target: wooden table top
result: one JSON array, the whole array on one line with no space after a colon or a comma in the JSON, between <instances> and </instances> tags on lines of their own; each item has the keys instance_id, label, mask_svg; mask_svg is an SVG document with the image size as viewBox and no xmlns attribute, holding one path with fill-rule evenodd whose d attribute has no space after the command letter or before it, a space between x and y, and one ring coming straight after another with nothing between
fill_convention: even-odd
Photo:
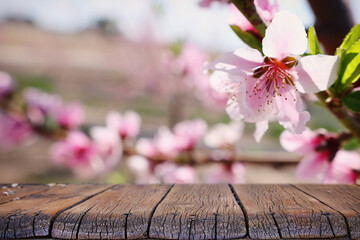
<instances>
[{"instance_id":1,"label":"wooden table top","mask_svg":"<svg viewBox=\"0 0 360 240\"><path fill-rule=\"evenodd\" d=\"M76 185L55 184L43 185L32 185L2 184L0 195L0 238L19 238L40 237L44 238L117 239L260 239L318 238L360 239L360 185L229 185L225 184L209 185L96 185L92 184Z\"/></svg>"}]
</instances>

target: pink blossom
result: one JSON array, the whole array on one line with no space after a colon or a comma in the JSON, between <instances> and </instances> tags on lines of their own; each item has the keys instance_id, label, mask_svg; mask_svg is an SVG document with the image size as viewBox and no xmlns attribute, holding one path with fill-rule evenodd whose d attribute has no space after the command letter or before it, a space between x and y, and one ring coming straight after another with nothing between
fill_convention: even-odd
<instances>
[{"instance_id":1,"label":"pink blossom","mask_svg":"<svg viewBox=\"0 0 360 240\"><path fill-rule=\"evenodd\" d=\"M201 140L207 129L207 125L205 121L201 119L194 119L196 120L189 121L185 121L178 123L174 126L174 134L176 138L176 148L180 151L189 151L193 149L197 143Z\"/></svg>"},{"instance_id":2,"label":"pink blossom","mask_svg":"<svg viewBox=\"0 0 360 240\"><path fill-rule=\"evenodd\" d=\"M159 181L154 175L151 170L152 166L151 167L151 162L146 158L142 156L136 155L132 155L134 156L130 156L127 160L127 167L128 165L130 171L133 175L135 178L135 183L138 184L151 184L160 183Z\"/></svg>"},{"instance_id":3,"label":"pink blossom","mask_svg":"<svg viewBox=\"0 0 360 240\"><path fill-rule=\"evenodd\" d=\"M172 162L164 162L166 163L158 164L155 168L155 172L154 170L155 175L160 181L162 183L171 184L173 183L190 184L198 182L195 169L193 167L185 165L184 166L178 165Z\"/></svg>"},{"instance_id":4,"label":"pink blossom","mask_svg":"<svg viewBox=\"0 0 360 240\"><path fill-rule=\"evenodd\" d=\"M115 167L120 160L122 155L122 146L120 136L115 132L113 130L106 127L101 127L97 126L90 129L90 135L94 142L98 153L102 159L104 163L104 171L108 171Z\"/></svg>"},{"instance_id":5,"label":"pink blossom","mask_svg":"<svg viewBox=\"0 0 360 240\"><path fill-rule=\"evenodd\" d=\"M7 115L3 113L0 113L0 145L6 147L11 147L22 143L26 140L31 136L33 131L32 130L31 126L28 122L23 116L15 114Z\"/></svg>"},{"instance_id":6,"label":"pink blossom","mask_svg":"<svg viewBox=\"0 0 360 240\"><path fill-rule=\"evenodd\" d=\"M228 124L220 123L219 123L215 125L208 131L204 137L204 141L206 145L212 148L221 148L234 147L236 143L239 139L241 136L243 131L244 125L243 123L238 121L236 123L235 121Z\"/></svg>"},{"instance_id":7,"label":"pink blossom","mask_svg":"<svg viewBox=\"0 0 360 240\"><path fill-rule=\"evenodd\" d=\"M222 72L221 76L227 75L227 79L235 82L237 86L233 89L227 90L228 86L224 84L222 91L228 91L232 94L228 101L227 111L232 118L243 119L247 122L255 122L260 123L256 138L258 141L267 129L268 121L272 118L276 117L280 124L293 133L302 133L305 129L305 124L310 118L309 112L305 111L302 101L298 92L312 93L327 89L336 80L339 63L338 56L318 55L299 57L307 49L307 38L304 26L297 16L287 11L281 11L276 14L267 29L263 42L264 57L256 49L239 49L232 53L226 54L215 61L207 64L206 68Z\"/></svg>"},{"instance_id":8,"label":"pink blossom","mask_svg":"<svg viewBox=\"0 0 360 240\"><path fill-rule=\"evenodd\" d=\"M245 181L245 168L243 164L242 163L238 163L234 162L236 163L227 163L219 164L221 163L214 164L208 169L204 178L204 182L207 183L213 184L220 183L231 183L235 184L240 183L244 183Z\"/></svg>"},{"instance_id":9,"label":"pink blossom","mask_svg":"<svg viewBox=\"0 0 360 240\"><path fill-rule=\"evenodd\" d=\"M228 0L200 0L198 4L201 7L206 8L210 7L213 2L217 2L223 4L227 3L230 1Z\"/></svg>"},{"instance_id":10,"label":"pink blossom","mask_svg":"<svg viewBox=\"0 0 360 240\"><path fill-rule=\"evenodd\" d=\"M85 167L91 165L94 159L98 158L98 155L96 147L89 137L88 137L83 133L79 131L71 131L68 135L64 140L57 142L52 146L51 151L51 155L53 160L57 163L61 163L69 167L83 166Z\"/></svg>"},{"instance_id":11,"label":"pink blossom","mask_svg":"<svg viewBox=\"0 0 360 240\"><path fill-rule=\"evenodd\" d=\"M73 129L78 127L84 122L85 118L85 114L83 108L83 106L79 103L76 102L66 105L63 104L61 107L59 107L55 113L56 117L56 121L59 126L66 129Z\"/></svg>"},{"instance_id":12,"label":"pink blossom","mask_svg":"<svg viewBox=\"0 0 360 240\"><path fill-rule=\"evenodd\" d=\"M58 96L42 92L34 88L28 88L23 93L26 104L28 117L33 124L40 125L44 124L44 123L49 116L54 117L55 113L61 108L62 104L62 100Z\"/></svg>"},{"instance_id":13,"label":"pink blossom","mask_svg":"<svg viewBox=\"0 0 360 240\"><path fill-rule=\"evenodd\" d=\"M227 94L214 91L211 87L209 83L209 77L203 74L202 67L203 69L203 63L209 58L208 54L203 51L199 48L191 44L186 43L182 48L180 55L175 56L173 55L168 58L168 64L167 68L170 68L174 74L180 76L183 84L189 89L191 89L197 98L201 100L204 104L204 105L213 107L214 105L223 107L226 104Z\"/></svg>"},{"instance_id":14,"label":"pink blossom","mask_svg":"<svg viewBox=\"0 0 360 240\"><path fill-rule=\"evenodd\" d=\"M4 99L7 97L12 94L15 89L15 83L13 79L12 79L10 75L5 72L0 71L0 100Z\"/></svg>"},{"instance_id":15,"label":"pink blossom","mask_svg":"<svg viewBox=\"0 0 360 240\"><path fill-rule=\"evenodd\" d=\"M107 126L117 132L122 139L129 138L135 138L139 133L141 125L141 119L139 115L135 112L133 111L128 111L123 114L123 115L117 112L113 111L107 114L106 120Z\"/></svg>"},{"instance_id":16,"label":"pink blossom","mask_svg":"<svg viewBox=\"0 0 360 240\"><path fill-rule=\"evenodd\" d=\"M143 138L139 139L136 145L136 149L138 153L148 158L154 159L154 158L158 159L162 159L166 160L173 159L179 154L179 148L177 148L177 140L174 134L167 127L163 126L159 128L159 129L153 139Z\"/></svg>"},{"instance_id":17,"label":"pink blossom","mask_svg":"<svg viewBox=\"0 0 360 240\"><path fill-rule=\"evenodd\" d=\"M287 151L294 152L305 156L304 157L297 167L296 174L301 179L315 179L319 181L323 181L325 183L354 183L358 175L355 171L360 170L360 157L357 152L351 151L340 150L340 144L336 134L328 133L324 130L320 130L316 132L307 129L301 134L293 134L288 131L283 132L280 137L280 143Z\"/></svg>"}]
</instances>

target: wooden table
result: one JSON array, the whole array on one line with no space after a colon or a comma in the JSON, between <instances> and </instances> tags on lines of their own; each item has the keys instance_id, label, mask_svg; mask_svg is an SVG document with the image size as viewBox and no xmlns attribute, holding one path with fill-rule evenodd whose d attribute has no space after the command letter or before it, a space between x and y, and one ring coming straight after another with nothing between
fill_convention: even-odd
<instances>
[{"instance_id":1,"label":"wooden table","mask_svg":"<svg viewBox=\"0 0 360 240\"><path fill-rule=\"evenodd\" d=\"M321 238L360 239L360 186L352 185L229 185L225 184L211 185L67 185L63 184L33 185L2 184L0 195L0 238L27 238L31 237L97 239L103 238L112 239L137 239L141 238L154 239L258 239Z\"/></svg>"}]
</instances>

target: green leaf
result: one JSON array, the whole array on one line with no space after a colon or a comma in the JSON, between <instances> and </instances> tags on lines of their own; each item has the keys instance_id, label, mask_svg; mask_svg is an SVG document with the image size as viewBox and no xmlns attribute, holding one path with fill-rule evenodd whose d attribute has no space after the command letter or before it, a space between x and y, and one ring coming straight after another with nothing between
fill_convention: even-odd
<instances>
[{"instance_id":1,"label":"green leaf","mask_svg":"<svg viewBox=\"0 0 360 240\"><path fill-rule=\"evenodd\" d=\"M342 55L340 72L341 82L342 85L347 85L351 86L351 84L358 80L360 76L360 40L359 40L354 44Z\"/></svg>"},{"instance_id":2,"label":"green leaf","mask_svg":"<svg viewBox=\"0 0 360 240\"><path fill-rule=\"evenodd\" d=\"M345 106L352 111L358 113L360 113L360 91L354 91L356 92L351 92L351 93L347 95L342 99Z\"/></svg>"},{"instance_id":3,"label":"green leaf","mask_svg":"<svg viewBox=\"0 0 360 240\"><path fill-rule=\"evenodd\" d=\"M336 51L336 55L340 55L345 51L349 49L355 42L359 40L360 36L360 24L358 24L353 27L344 39L342 43Z\"/></svg>"},{"instance_id":4,"label":"green leaf","mask_svg":"<svg viewBox=\"0 0 360 240\"><path fill-rule=\"evenodd\" d=\"M311 26L308 31L308 32L309 50L311 55L321 54L323 53L320 46L315 30L314 26Z\"/></svg>"},{"instance_id":5,"label":"green leaf","mask_svg":"<svg viewBox=\"0 0 360 240\"><path fill-rule=\"evenodd\" d=\"M352 138L343 145L342 144L343 149L347 150L349 151L354 150L360 147L360 145L359 140L358 142L356 138Z\"/></svg>"},{"instance_id":6,"label":"green leaf","mask_svg":"<svg viewBox=\"0 0 360 240\"><path fill-rule=\"evenodd\" d=\"M230 25L230 26L232 29L242 41L252 48L256 49L262 53L262 45L261 43L256 37L249 33L241 30L240 27L239 27L235 25Z\"/></svg>"}]
</instances>

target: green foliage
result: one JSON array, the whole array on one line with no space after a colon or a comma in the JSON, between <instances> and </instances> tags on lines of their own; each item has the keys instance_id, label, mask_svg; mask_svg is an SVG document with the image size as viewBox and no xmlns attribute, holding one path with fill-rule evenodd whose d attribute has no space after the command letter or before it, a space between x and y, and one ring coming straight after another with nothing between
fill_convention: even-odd
<instances>
[{"instance_id":1,"label":"green foliage","mask_svg":"<svg viewBox=\"0 0 360 240\"><path fill-rule=\"evenodd\" d=\"M345 143L342 147L346 150L351 151L349 150L354 150L360 147L360 143L359 142L356 138L353 138L351 139Z\"/></svg>"},{"instance_id":2,"label":"green foliage","mask_svg":"<svg viewBox=\"0 0 360 240\"><path fill-rule=\"evenodd\" d=\"M53 92L53 85L51 79L45 76L39 76L19 75L21 76L16 76L17 83L18 85L18 89L22 91L24 89L29 87L33 87L46 92Z\"/></svg>"},{"instance_id":3,"label":"green foliage","mask_svg":"<svg viewBox=\"0 0 360 240\"><path fill-rule=\"evenodd\" d=\"M262 45L261 43L256 37L249 33L241 30L238 26L234 25L230 25L230 26L232 29L242 41L252 48L256 49L262 53Z\"/></svg>"},{"instance_id":4,"label":"green foliage","mask_svg":"<svg viewBox=\"0 0 360 240\"><path fill-rule=\"evenodd\" d=\"M344 85L350 85L360 78L360 40L359 40L353 44L342 56L341 71L340 69L341 83Z\"/></svg>"},{"instance_id":5,"label":"green foliage","mask_svg":"<svg viewBox=\"0 0 360 240\"><path fill-rule=\"evenodd\" d=\"M179 56L182 52L184 45L184 41L182 40L178 40L174 42L170 45L170 49L175 56Z\"/></svg>"},{"instance_id":6,"label":"green foliage","mask_svg":"<svg viewBox=\"0 0 360 240\"><path fill-rule=\"evenodd\" d=\"M359 40L360 36L360 24L359 24L355 26L354 26L347 35L344 39L343 42L336 51L336 55L340 55L351 47L355 42Z\"/></svg>"},{"instance_id":7,"label":"green foliage","mask_svg":"<svg viewBox=\"0 0 360 240\"><path fill-rule=\"evenodd\" d=\"M337 96L341 96L343 92L351 88L353 83L359 79L360 75L360 39L359 41L360 35L360 24L354 26L345 38L343 42L337 50L335 55L339 55L340 59L340 66L338 78L331 90Z\"/></svg>"},{"instance_id":8,"label":"green foliage","mask_svg":"<svg viewBox=\"0 0 360 240\"><path fill-rule=\"evenodd\" d=\"M360 113L360 91L356 91L347 95L342 99L345 106L352 111L358 113Z\"/></svg>"},{"instance_id":9,"label":"green foliage","mask_svg":"<svg viewBox=\"0 0 360 240\"><path fill-rule=\"evenodd\" d=\"M321 54L323 53L320 46L315 30L314 26L311 26L308 31L308 35L309 49L311 55Z\"/></svg>"}]
</instances>

